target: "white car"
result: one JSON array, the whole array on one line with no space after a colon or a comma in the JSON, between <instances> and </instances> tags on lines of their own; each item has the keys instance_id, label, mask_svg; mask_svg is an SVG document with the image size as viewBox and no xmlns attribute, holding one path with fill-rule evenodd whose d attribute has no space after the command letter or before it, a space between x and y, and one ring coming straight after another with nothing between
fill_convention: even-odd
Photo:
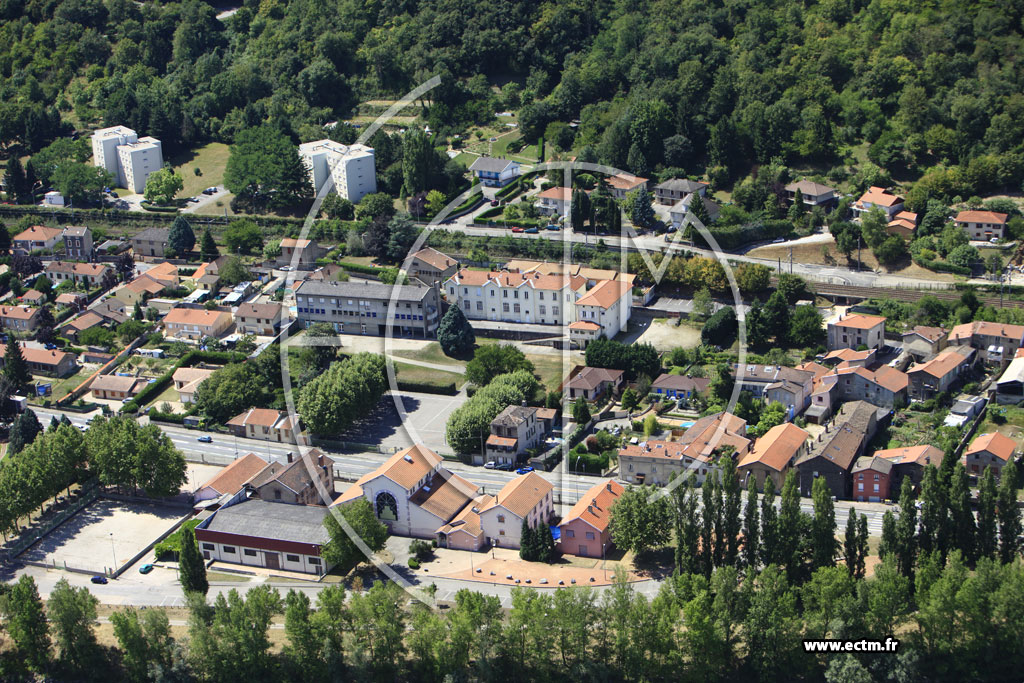
<instances>
[{"instance_id":1,"label":"white car","mask_svg":"<svg viewBox=\"0 0 1024 683\"><path fill-rule=\"evenodd\" d=\"M493 461L489 461L484 464L484 468L487 469L495 469L497 463Z\"/></svg>"}]
</instances>

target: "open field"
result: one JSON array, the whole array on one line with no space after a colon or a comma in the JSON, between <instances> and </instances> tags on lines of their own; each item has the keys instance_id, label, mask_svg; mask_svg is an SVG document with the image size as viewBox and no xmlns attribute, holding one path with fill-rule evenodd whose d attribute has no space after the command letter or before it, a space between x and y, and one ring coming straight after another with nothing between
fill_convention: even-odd
<instances>
[{"instance_id":1,"label":"open field","mask_svg":"<svg viewBox=\"0 0 1024 683\"><path fill-rule=\"evenodd\" d=\"M452 372L448 372L411 364L396 362L394 364L397 375L397 379L401 382L405 382L438 386L443 386L454 383L457 388L462 386L466 381L464 375Z\"/></svg>"},{"instance_id":2,"label":"open field","mask_svg":"<svg viewBox=\"0 0 1024 683\"><path fill-rule=\"evenodd\" d=\"M465 362L447 356L442 352L439 342L431 342L419 349L396 349L390 354L397 357L402 357L420 361L440 364L464 366Z\"/></svg>"},{"instance_id":3,"label":"open field","mask_svg":"<svg viewBox=\"0 0 1024 683\"><path fill-rule=\"evenodd\" d=\"M205 188L222 184L230 149L227 144L214 142L176 156L168 161L173 165L175 171L182 175L184 182L184 187L180 195L184 197L197 195ZM193 170L198 167L202 173L201 177L196 175Z\"/></svg>"},{"instance_id":4,"label":"open field","mask_svg":"<svg viewBox=\"0 0 1024 683\"><path fill-rule=\"evenodd\" d=\"M784 245L772 245L759 247L748 252L747 256L770 259L782 259L784 265L789 260L791 248L793 261L806 264L831 265L846 266L846 259L836 248L834 240L830 235L827 241L790 246ZM862 248L861 253L861 260L864 267L873 270L881 270L890 274L948 282L956 281L952 274L933 272L910 262L896 269L890 269L880 266L869 248ZM831 257L831 262L826 260L822 252L822 247L827 247ZM856 259L856 251L852 256Z\"/></svg>"},{"instance_id":5,"label":"open field","mask_svg":"<svg viewBox=\"0 0 1024 683\"><path fill-rule=\"evenodd\" d=\"M85 380L86 377L93 371L92 367L87 369L81 367L73 374L64 378L57 378L40 375L33 375L32 378L33 383L42 384L51 384L51 395L46 397L35 396L33 402L48 399L55 401L64 397Z\"/></svg>"}]
</instances>

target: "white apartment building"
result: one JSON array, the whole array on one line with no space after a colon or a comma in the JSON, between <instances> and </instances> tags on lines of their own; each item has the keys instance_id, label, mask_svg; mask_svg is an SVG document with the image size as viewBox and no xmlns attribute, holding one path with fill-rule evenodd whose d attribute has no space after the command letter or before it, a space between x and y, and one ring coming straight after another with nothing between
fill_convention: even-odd
<instances>
[{"instance_id":1,"label":"white apartment building","mask_svg":"<svg viewBox=\"0 0 1024 683\"><path fill-rule=\"evenodd\" d=\"M340 196L355 203L359 202L365 195L376 192L374 149L360 144L346 145L327 139L316 141L299 145L299 154L310 173L310 177L314 190L318 194L329 178L333 178L335 190Z\"/></svg>"},{"instance_id":2,"label":"white apartment building","mask_svg":"<svg viewBox=\"0 0 1024 683\"><path fill-rule=\"evenodd\" d=\"M564 325L585 321L596 327L591 338L602 335L610 339L625 328L631 315L632 291L629 282L617 280L599 280L588 290L588 279L581 274L547 274L539 272L488 272L462 269L444 283L444 290L450 304L459 306L468 319L521 323ZM575 336L576 329L570 326L571 336Z\"/></svg>"},{"instance_id":3,"label":"white apartment building","mask_svg":"<svg viewBox=\"0 0 1024 683\"><path fill-rule=\"evenodd\" d=\"M92 142L94 165L104 168L115 178L118 186L124 187L134 193L143 193L149 175L163 167L162 146L160 141L150 136L139 137L134 130L123 126L117 126L96 131L92 136Z\"/></svg>"}]
</instances>

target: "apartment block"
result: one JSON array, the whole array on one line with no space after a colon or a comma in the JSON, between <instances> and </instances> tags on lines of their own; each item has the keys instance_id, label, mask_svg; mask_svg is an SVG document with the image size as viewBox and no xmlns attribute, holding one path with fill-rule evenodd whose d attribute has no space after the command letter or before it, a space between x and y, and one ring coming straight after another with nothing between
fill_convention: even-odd
<instances>
[{"instance_id":1,"label":"apartment block","mask_svg":"<svg viewBox=\"0 0 1024 683\"><path fill-rule=\"evenodd\" d=\"M96 131L92 136L92 144L94 165L104 168L115 178L118 186L124 187L134 193L143 193L148 176L163 166L162 147L161 142L153 137L145 136L140 138L134 130L123 126L116 126Z\"/></svg>"},{"instance_id":2,"label":"apartment block","mask_svg":"<svg viewBox=\"0 0 1024 683\"><path fill-rule=\"evenodd\" d=\"M342 197L356 203L366 195L376 192L374 149L360 144L346 145L327 139L302 144L299 148L299 154L310 173L310 179L315 193L319 193L329 178L333 178L335 191Z\"/></svg>"},{"instance_id":3,"label":"apartment block","mask_svg":"<svg viewBox=\"0 0 1024 683\"><path fill-rule=\"evenodd\" d=\"M391 335L429 338L435 335L440 319L440 301L436 288L408 285L390 285L374 282L303 281L297 284L295 291L297 319L305 325L318 322L330 323L339 333L354 334L387 335L389 306L394 302Z\"/></svg>"}]
</instances>

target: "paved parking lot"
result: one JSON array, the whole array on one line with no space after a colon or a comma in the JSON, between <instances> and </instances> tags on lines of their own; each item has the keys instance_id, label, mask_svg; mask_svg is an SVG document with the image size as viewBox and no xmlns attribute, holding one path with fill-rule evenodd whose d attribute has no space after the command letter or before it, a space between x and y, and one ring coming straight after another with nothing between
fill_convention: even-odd
<instances>
[{"instance_id":1,"label":"paved parking lot","mask_svg":"<svg viewBox=\"0 0 1024 683\"><path fill-rule=\"evenodd\" d=\"M444 439L445 425L449 415L468 399L464 391L454 396L422 393L401 392L405 414L404 419L400 416L392 396L386 395L371 414L358 423L342 437L346 441L373 444L379 443L383 446L404 448L419 442L440 453L451 453Z\"/></svg>"},{"instance_id":2,"label":"paved parking lot","mask_svg":"<svg viewBox=\"0 0 1024 683\"><path fill-rule=\"evenodd\" d=\"M188 512L187 508L132 503L100 498L56 529L22 555L22 559L100 573L108 568L125 563L173 525Z\"/></svg>"}]
</instances>

